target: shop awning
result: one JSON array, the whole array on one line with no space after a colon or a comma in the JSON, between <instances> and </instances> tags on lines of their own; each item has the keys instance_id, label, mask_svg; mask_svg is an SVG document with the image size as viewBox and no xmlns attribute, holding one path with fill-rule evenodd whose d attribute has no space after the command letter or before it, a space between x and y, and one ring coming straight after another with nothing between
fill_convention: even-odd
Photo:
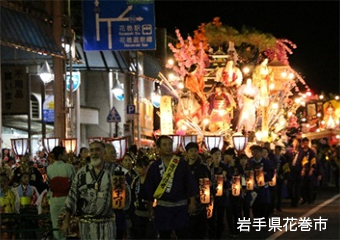
<instances>
[{"instance_id":1,"label":"shop awning","mask_svg":"<svg viewBox=\"0 0 340 240\"><path fill-rule=\"evenodd\" d=\"M82 42L76 42L75 44L76 58L76 62L74 62L72 67L77 70L100 71L119 70L120 72L124 72L128 71L128 65L127 52L119 51L84 51Z\"/></svg>"},{"instance_id":2,"label":"shop awning","mask_svg":"<svg viewBox=\"0 0 340 240\"><path fill-rule=\"evenodd\" d=\"M16 11L3 7L2 6L0 14L1 18L0 27L1 25L0 33L0 45L7 46L20 49L31 52L60 57L63 57L63 53L61 49L54 40L52 30L50 24L42 19L32 16L28 14Z\"/></svg>"}]
</instances>

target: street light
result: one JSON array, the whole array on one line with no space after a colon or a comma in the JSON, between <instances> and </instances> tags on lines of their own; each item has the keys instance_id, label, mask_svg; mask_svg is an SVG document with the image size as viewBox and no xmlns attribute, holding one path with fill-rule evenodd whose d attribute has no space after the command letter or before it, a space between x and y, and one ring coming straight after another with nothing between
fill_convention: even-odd
<instances>
[{"instance_id":1,"label":"street light","mask_svg":"<svg viewBox=\"0 0 340 240\"><path fill-rule=\"evenodd\" d=\"M114 85L112 89L112 91L116 99L120 101L124 100L124 90L121 83L120 82L118 78L118 73L116 70L116 79Z\"/></svg>"},{"instance_id":2,"label":"street light","mask_svg":"<svg viewBox=\"0 0 340 240\"><path fill-rule=\"evenodd\" d=\"M22 138L18 139L11 139L11 143L12 149L14 153L14 154L20 158L24 156L27 153L30 141L30 139L28 138Z\"/></svg>"},{"instance_id":3,"label":"street light","mask_svg":"<svg viewBox=\"0 0 340 240\"><path fill-rule=\"evenodd\" d=\"M204 139L205 145L206 146L208 151L212 151L210 150L216 147L222 150L224 143L223 139L223 135L218 136L212 135L207 135L203 137L205 138Z\"/></svg>"},{"instance_id":4,"label":"street light","mask_svg":"<svg viewBox=\"0 0 340 240\"><path fill-rule=\"evenodd\" d=\"M51 138L45 138L41 139L43 140L43 145L45 150L49 153L51 153L54 147L59 146L60 142L60 138L58 137L53 137Z\"/></svg>"},{"instance_id":5,"label":"street light","mask_svg":"<svg viewBox=\"0 0 340 240\"><path fill-rule=\"evenodd\" d=\"M50 67L47 61L47 59L40 68L38 72L39 75L41 79L44 83L45 84L53 80L54 79L54 75L53 72Z\"/></svg>"}]
</instances>

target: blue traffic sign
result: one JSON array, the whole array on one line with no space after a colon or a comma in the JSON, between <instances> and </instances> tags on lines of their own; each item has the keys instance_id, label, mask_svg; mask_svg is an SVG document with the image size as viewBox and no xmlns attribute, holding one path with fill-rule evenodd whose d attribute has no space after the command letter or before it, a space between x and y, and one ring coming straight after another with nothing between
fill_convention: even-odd
<instances>
[{"instance_id":1,"label":"blue traffic sign","mask_svg":"<svg viewBox=\"0 0 340 240\"><path fill-rule=\"evenodd\" d=\"M79 88L81 80L80 76L80 72L79 71L77 72L72 72L72 79L73 86L72 88L74 93L78 88ZM70 83L70 72L67 72L66 77L66 88L69 92L71 88Z\"/></svg>"},{"instance_id":2,"label":"blue traffic sign","mask_svg":"<svg viewBox=\"0 0 340 240\"><path fill-rule=\"evenodd\" d=\"M87 51L110 50L156 50L155 31L155 25L154 2L153 0L88 0L83 0L84 50Z\"/></svg>"},{"instance_id":3,"label":"blue traffic sign","mask_svg":"<svg viewBox=\"0 0 340 240\"><path fill-rule=\"evenodd\" d=\"M43 121L49 123L53 123L54 121L54 110L50 109L44 109L43 112Z\"/></svg>"},{"instance_id":4,"label":"blue traffic sign","mask_svg":"<svg viewBox=\"0 0 340 240\"><path fill-rule=\"evenodd\" d=\"M121 117L118 112L116 108L115 107L111 107L113 108L111 109L108 116L107 117L107 122L121 122Z\"/></svg>"},{"instance_id":5,"label":"blue traffic sign","mask_svg":"<svg viewBox=\"0 0 340 240\"><path fill-rule=\"evenodd\" d=\"M53 123L54 121L55 114L54 107L54 97L55 96L51 95L44 100L43 107L43 121L49 123Z\"/></svg>"},{"instance_id":6,"label":"blue traffic sign","mask_svg":"<svg viewBox=\"0 0 340 240\"><path fill-rule=\"evenodd\" d=\"M135 110L135 105L133 105L129 104L128 106L127 104L127 114L130 115L134 115L136 111Z\"/></svg>"}]
</instances>

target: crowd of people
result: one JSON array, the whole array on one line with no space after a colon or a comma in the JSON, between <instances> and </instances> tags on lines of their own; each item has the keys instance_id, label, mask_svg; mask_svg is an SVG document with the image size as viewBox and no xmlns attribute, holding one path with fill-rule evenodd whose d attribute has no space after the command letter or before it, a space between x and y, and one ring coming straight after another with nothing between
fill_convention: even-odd
<instances>
[{"instance_id":1,"label":"crowd of people","mask_svg":"<svg viewBox=\"0 0 340 240\"><path fill-rule=\"evenodd\" d=\"M234 148L204 150L195 142L189 142L181 152L174 154L172 137L164 135L158 137L155 148L137 148L133 144L122 159L117 159L116 149L112 145L97 141L91 142L88 148L81 148L78 156L66 153L65 147L56 146L50 154L40 154L34 162L26 156L17 161L10 154L9 150L3 151L0 178L1 239L140 239L221 239L228 234L232 239L241 234L238 225L238 219L262 218L267 221L275 211L284 211L282 204L284 198L290 199L291 207L315 203L319 187L335 183L336 191L339 191L340 146L329 146L325 138L318 142L311 142L308 138L292 139L290 147L276 145L272 150L269 143L250 146L251 154L237 153ZM20 223L16 221L16 215L34 216L48 213L48 219L22 218ZM36 231L28 231L36 226L47 230L40 234Z\"/></svg>"}]
</instances>

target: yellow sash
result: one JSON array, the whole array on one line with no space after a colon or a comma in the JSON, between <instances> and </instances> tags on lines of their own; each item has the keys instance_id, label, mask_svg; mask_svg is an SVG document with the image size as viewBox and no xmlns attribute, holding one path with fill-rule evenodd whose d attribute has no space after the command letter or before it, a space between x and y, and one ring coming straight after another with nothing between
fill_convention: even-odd
<instances>
[{"instance_id":1,"label":"yellow sash","mask_svg":"<svg viewBox=\"0 0 340 240\"><path fill-rule=\"evenodd\" d=\"M310 162L310 166L316 165L316 158L313 158Z\"/></svg>"},{"instance_id":2,"label":"yellow sash","mask_svg":"<svg viewBox=\"0 0 340 240\"><path fill-rule=\"evenodd\" d=\"M305 156L304 158L303 156L302 162L302 166L303 166L309 162L308 158Z\"/></svg>"},{"instance_id":3,"label":"yellow sash","mask_svg":"<svg viewBox=\"0 0 340 240\"><path fill-rule=\"evenodd\" d=\"M164 173L160 183L159 184L154 194L153 193L153 197L157 199L161 198L165 191L169 183L172 179L174 175L174 173L178 165L180 159L179 158L179 157L174 155L170 161L169 165L165 173Z\"/></svg>"},{"instance_id":4,"label":"yellow sash","mask_svg":"<svg viewBox=\"0 0 340 240\"><path fill-rule=\"evenodd\" d=\"M31 197L23 196L25 197L20 197L20 204L23 206L32 204L31 203Z\"/></svg>"},{"instance_id":5,"label":"yellow sash","mask_svg":"<svg viewBox=\"0 0 340 240\"><path fill-rule=\"evenodd\" d=\"M284 174L290 172L290 168L288 163L287 163L285 164L284 164L282 168L283 170L283 172Z\"/></svg>"}]
</instances>

